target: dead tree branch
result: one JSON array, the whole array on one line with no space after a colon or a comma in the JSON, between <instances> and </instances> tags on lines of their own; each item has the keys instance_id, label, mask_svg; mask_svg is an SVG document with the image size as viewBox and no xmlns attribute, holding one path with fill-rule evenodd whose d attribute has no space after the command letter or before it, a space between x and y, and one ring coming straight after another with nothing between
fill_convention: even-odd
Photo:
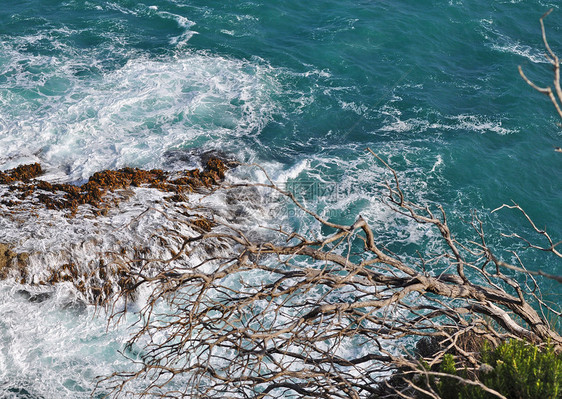
<instances>
[{"instance_id":1,"label":"dead tree branch","mask_svg":"<svg viewBox=\"0 0 562 399\"><path fill-rule=\"evenodd\" d=\"M127 298L146 285L151 292L142 311L137 330L127 345L142 348L133 371L115 374L100 381L100 385L115 397L123 397L133 391L140 396L160 397L247 398L313 397L326 398L375 398L381 378L398 369L420 374L418 359L401 346L407 342L410 347L422 337L440 340L440 349L425 360L429 363L438 363L444 354L451 351L476 367L478 358L461 343L464 336L483 337L493 342L512 337L539 343L549 341L561 347L562 337L552 330L518 282L502 273L504 261L497 258L486 242L481 221L476 217L469 223L477 235L474 241L459 242L450 229L445 209L420 206L407 200L399 184L397 172L369 149L393 177L386 185L386 202L401 218L436 231L442 252L421 254L422 265L431 260L436 266L430 273L412 257L400 257L387 250L377 231L361 215L348 227L330 223L298 202L295 196L277 187L272 181L258 187L276 192L332 233L311 241L289 228L256 227L250 232L201 208L186 218L169 215L176 224L193 225L192 218L213 220L213 227L190 235L174 231L166 232L184 240L181 252L163 263L166 267L155 275L141 271L132 276L136 284L125 287L120 297ZM402 397L412 397L411 386L395 393ZM237 185L226 189L256 189L257 185ZM550 239L552 252L556 246Z\"/></svg>"},{"instance_id":2,"label":"dead tree branch","mask_svg":"<svg viewBox=\"0 0 562 399\"><path fill-rule=\"evenodd\" d=\"M529 85L535 90L543 94L547 95L554 106L559 116L562 118L562 110L561 106L562 102L562 89L560 85L560 64L558 56L554 53L549 44L547 38L544 24L544 20L553 10L552 8L544 14L540 19L541 30L543 42L546 50L545 56L553 67L554 71L554 76L553 83L554 91L551 86L541 87L537 85L526 76L521 66L517 67L521 76L525 81ZM555 151L559 151L558 146Z\"/></svg>"}]
</instances>

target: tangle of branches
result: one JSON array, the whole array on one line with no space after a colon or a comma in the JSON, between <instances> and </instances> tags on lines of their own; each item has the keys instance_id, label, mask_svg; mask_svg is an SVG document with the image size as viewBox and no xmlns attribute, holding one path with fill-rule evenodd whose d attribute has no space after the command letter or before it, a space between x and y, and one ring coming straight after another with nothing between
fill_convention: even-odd
<instances>
[{"instance_id":1,"label":"tangle of branches","mask_svg":"<svg viewBox=\"0 0 562 399\"><path fill-rule=\"evenodd\" d=\"M146 382L141 391L134 395L154 397L249 398L311 397L330 398L375 398L382 378L395 372L420 374L419 361L407 348L421 338L439 341L438 349L424 358L427 364L437 364L445 353L452 352L474 367L479 367L478 357L465 346L466 337L484 338L495 343L511 338L562 345L562 338L549 325L542 312L547 306L533 293L537 288L522 284L504 273L506 265L523 271L524 265L513 266L496 257L486 241L482 225L476 214L469 223L476 239L460 243L451 231L444 208L417 205L406 198L395 171L384 161L371 152L387 169L391 178L385 185L387 205L399 216L434 230L442 243L440 253L421 254L417 261L394 254L379 243L368 222L361 215L350 225L338 225L305 208L292 194L270 182L258 185L242 184L225 187L221 190L269 190L292 202L296 207L330 233L314 240L289 230L253 227L248 231L203 209L172 219L178 228L164 233L184 242L180 252L158 273L130 272L131 282L120 295L124 301L144 286L150 287L150 294L129 348L139 347L135 370L116 374L99 383L116 397L127 396L138 381ZM541 248L555 256L561 256L546 233L537 231L548 243ZM209 220L208 226L182 233L181 225L194 227L193 220ZM429 272L432 263L439 272Z\"/></svg>"}]
</instances>

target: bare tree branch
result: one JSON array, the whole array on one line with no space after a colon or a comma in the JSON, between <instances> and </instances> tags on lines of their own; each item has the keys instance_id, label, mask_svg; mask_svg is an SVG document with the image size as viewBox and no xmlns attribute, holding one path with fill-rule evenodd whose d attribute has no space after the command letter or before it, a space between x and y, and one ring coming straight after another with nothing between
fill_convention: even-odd
<instances>
[{"instance_id":1,"label":"bare tree branch","mask_svg":"<svg viewBox=\"0 0 562 399\"><path fill-rule=\"evenodd\" d=\"M524 73L521 66L517 67L521 76L532 88L541 93L547 95L554 106L559 116L562 118L562 109L560 105L562 102L562 90L560 84L560 64L558 56L553 52L548 42L544 24L544 20L553 10L552 8L544 14L540 19L541 31L544 45L547 51L545 55L546 57L553 66L554 70L554 78L553 82L554 92L550 86L544 87L540 87L530 80Z\"/></svg>"},{"instance_id":2,"label":"bare tree branch","mask_svg":"<svg viewBox=\"0 0 562 399\"><path fill-rule=\"evenodd\" d=\"M397 215L436 232L442 245L441 253L418 254L422 264L407 256L402 258L388 251L366 219L360 216L348 226L329 223L297 201L294 195L277 187L272 181L265 185L241 184L226 186L222 190L266 189L277 193L333 233L311 241L291 229L235 225L203 207L186 215L168 213L166 217L194 234L164 231L163 238L169 235L183 239L181 249L168 260L147 260L160 264L160 270L154 274L155 267L134 268L129 259L115 260L126 265L135 284L125 285L117 301L127 298L145 285L151 293L141 314L137 330L127 345L142 348L136 371L115 374L99 381L115 397L123 397L142 380L145 386L136 394L153 397L255 398L308 397L335 398L370 398L375 396L382 377L394 371L422 374L417 359L397 343L434 336L441 341L440 349L426 360L437 365L445 353L455 353L459 360L478 367L478 355L462 344L465 336L475 336L495 342L511 337L538 343L549 341L562 347L562 339L543 318L542 302L534 302L519 283L501 272L507 263L497 257L487 243L480 219L476 215L468 222L476 236L474 240L459 243L450 230L445 209L420 206L408 201L399 184L398 173L385 161L368 149L394 178L385 184L387 204ZM417 388L406 382L393 396L411 398ZM212 228L207 231L196 231L193 220L213 220ZM556 246L545 232L535 229L538 235L547 239L551 253ZM476 380L463 380L501 398ZM432 261L438 266L433 273L422 266ZM437 394L424 388L428 396L438 398Z\"/></svg>"}]
</instances>

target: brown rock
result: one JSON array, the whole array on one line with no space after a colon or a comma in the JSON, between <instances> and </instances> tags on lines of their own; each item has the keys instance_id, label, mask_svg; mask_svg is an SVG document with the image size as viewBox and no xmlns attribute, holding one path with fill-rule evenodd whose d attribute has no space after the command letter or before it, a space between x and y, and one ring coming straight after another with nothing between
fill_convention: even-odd
<instances>
[{"instance_id":1,"label":"brown rock","mask_svg":"<svg viewBox=\"0 0 562 399\"><path fill-rule=\"evenodd\" d=\"M43 171L40 164L22 165L10 170L0 173L0 184L10 185L9 189L17 194L17 198L23 200L35 194L37 201L49 209L69 210L72 217L77 211L78 206L88 204L96 208L93 213L97 215L106 213L109 205L105 202L105 198L108 193L135 187L146 186L174 194L172 200L180 200L179 194L189 192L202 187L209 188L220 183L228 168L223 161L215 157L208 157L203 171L197 170L186 170L182 172L182 177L170 181L170 174L159 169L145 170L134 168L124 168L117 170L107 170L94 173L84 185L80 186L68 184L53 184L39 180L29 181L40 175ZM4 199L1 203L8 206L17 205L16 201Z\"/></svg>"}]
</instances>

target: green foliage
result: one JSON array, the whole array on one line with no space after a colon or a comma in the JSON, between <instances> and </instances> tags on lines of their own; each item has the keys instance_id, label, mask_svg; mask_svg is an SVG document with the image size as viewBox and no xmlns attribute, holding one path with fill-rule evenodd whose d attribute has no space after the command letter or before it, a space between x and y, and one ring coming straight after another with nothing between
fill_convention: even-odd
<instances>
[{"instance_id":1,"label":"green foliage","mask_svg":"<svg viewBox=\"0 0 562 399\"><path fill-rule=\"evenodd\" d=\"M443 399L457 399L459 386L459 382L457 379L442 377L437 384L438 391L440 392ZM458 375L453 356L447 353L444 357L440 370L441 372L453 375Z\"/></svg>"},{"instance_id":2,"label":"green foliage","mask_svg":"<svg viewBox=\"0 0 562 399\"><path fill-rule=\"evenodd\" d=\"M509 399L553 399L562 398L562 355L555 353L552 347L540 348L521 341L513 340L503 343L493 350L487 343L481 352L483 366L477 373L478 379L488 387L497 391ZM476 386L465 384L454 378L441 377L431 379L435 389L443 399L491 399L497 397ZM458 370L452 355L445 355L439 371L471 380L470 374L466 369Z\"/></svg>"}]
</instances>

